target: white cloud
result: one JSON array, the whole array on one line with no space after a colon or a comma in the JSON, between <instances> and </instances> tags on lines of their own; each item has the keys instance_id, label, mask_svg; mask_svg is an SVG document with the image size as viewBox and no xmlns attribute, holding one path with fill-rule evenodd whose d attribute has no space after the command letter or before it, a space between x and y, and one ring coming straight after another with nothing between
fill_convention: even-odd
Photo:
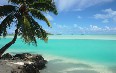
<instances>
[{"instance_id":1,"label":"white cloud","mask_svg":"<svg viewBox=\"0 0 116 73\"><path fill-rule=\"evenodd\" d=\"M109 23L109 20L107 19L105 19L101 22L104 23Z\"/></svg>"},{"instance_id":2,"label":"white cloud","mask_svg":"<svg viewBox=\"0 0 116 73\"><path fill-rule=\"evenodd\" d=\"M110 8L108 9L102 10L103 14L96 14L93 16L97 19L105 19L109 18L116 17L116 11L115 11Z\"/></svg>"},{"instance_id":3,"label":"white cloud","mask_svg":"<svg viewBox=\"0 0 116 73\"><path fill-rule=\"evenodd\" d=\"M71 25L63 25L55 23L52 25L54 27L49 29L47 27L46 31L47 31L54 34L89 34L87 33L92 34L108 34L106 33L111 34L116 34L116 27L102 26L103 27L95 25L91 25L84 27L86 26L80 26L77 24L73 24L73 26Z\"/></svg>"},{"instance_id":4,"label":"white cloud","mask_svg":"<svg viewBox=\"0 0 116 73\"><path fill-rule=\"evenodd\" d=\"M77 26L77 24L74 24L73 28L74 26L73 30L77 29L75 30L79 31L78 30L86 32L86 31L89 32L103 32L112 31L116 31L116 27L110 27L108 26L100 27L96 25L90 25L87 27L85 27ZM76 25L76 28L75 26Z\"/></svg>"},{"instance_id":5,"label":"white cloud","mask_svg":"<svg viewBox=\"0 0 116 73\"><path fill-rule=\"evenodd\" d=\"M104 14L96 14L95 13L94 18L99 19L104 19L109 18Z\"/></svg>"},{"instance_id":6,"label":"white cloud","mask_svg":"<svg viewBox=\"0 0 116 73\"><path fill-rule=\"evenodd\" d=\"M55 20L54 19L51 15L47 14L46 15L47 19L51 21Z\"/></svg>"},{"instance_id":7,"label":"white cloud","mask_svg":"<svg viewBox=\"0 0 116 73\"><path fill-rule=\"evenodd\" d=\"M69 1L65 0L56 0L56 2L58 6L59 11L65 11L74 10L79 11L86 8L100 4L105 3L111 2L114 0L67 0Z\"/></svg>"},{"instance_id":8,"label":"white cloud","mask_svg":"<svg viewBox=\"0 0 116 73\"><path fill-rule=\"evenodd\" d=\"M76 24L74 24L72 28L75 28L79 30L83 30L84 28L80 26L79 26Z\"/></svg>"},{"instance_id":9,"label":"white cloud","mask_svg":"<svg viewBox=\"0 0 116 73\"><path fill-rule=\"evenodd\" d=\"M68 26L66 25L59 25L61 24L58 25L57 23L56 27L58 27L60 29L68 29Z\"/></svg>"},{"instance_id":10,"label":"white cloud","mask_svg":"<svg viewBox=\"0 0 116 73\"><path fill-rule=\"evenodd\" d=\"M115 22L116 22L116 11L111 9L111 8L108 9L102 10L103 13L101 14L96 14L95 13L94 18L98 19L102 19L103 21L101 22L105 23L108 23L110 19L111 20Z\"/></svg>"},{"instance_id":11,"label":"white cloud","mask_svg":"<svg viewBox=\"0 0 116 73\"><path fill-rule=\"evenodd\" d=\"M110 32L111 33L112 32L116 32L116 27L111 27L107 26L101 27L94 25L90 25L90 27L88 31L89 31L102 32L102 33L105 32Z\"/></svg>"},{"instance_id":12,"label":"white cloud","mask_svg":"<svg viewBox=\"0 0 116 73\"><path fill-rule=\"evenodd\" d=\"M82 30L85 28L78 26L79 29Z\"/></svg>"},{"instance_id":13,"label":"white cloud","mask_svg":"<svg viewBox=\"0 0 116 73\"><path fill-rule=\"evenodd\" d=\"M110 30L111 28L107 26L106 25L104 30Z\"/></svg>"},{"instance_id":14,"label":"white cloud","mask_svg":"<svg viewBox=\"0 0 116 73\"><path fill-rule=\"evenodd\" d=\"M67 8L71 8L73 4L74 6L75 4L75 0L68 0L70 1L64 0L58 0L58 7L60 11L67 10Z\"/></svg>"},{"instance_id":15,"label":"white cloud","mask_svg":"<svg viewBox=\"0 0 116 73\"><path fill-rule=\"evenodd\" d=\"M90 30L95 31L99 31L103 28L101 28L95 25L90 25Z\"/></svg>"},{"instance_id":16,"label":"white cloud","mask_svg":"<svg viewBox=\"0 0 116 73\"><path fill-rule=\"evenodd\" d=\"M69 34L71 31L70 27L66 25L56 24L58 23L53 23L52 28L47 28L46 31L50 33L57 34Z\"/></svg>"}]
</instances>

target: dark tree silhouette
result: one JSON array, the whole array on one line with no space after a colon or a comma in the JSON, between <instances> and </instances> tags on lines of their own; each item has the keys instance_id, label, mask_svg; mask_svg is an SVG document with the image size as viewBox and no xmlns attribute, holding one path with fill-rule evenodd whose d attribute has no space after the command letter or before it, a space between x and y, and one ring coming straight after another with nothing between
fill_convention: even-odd
<instances>
[{"instance_id":1,"label":"dark tree silhouette","mask_svg":"<svg viewBox=\"0 0 116 73\"><path fill-rule=\"evenodd\" d=\"M10 23L14 22L16 23L16 27L14 37L12 40L0 49L0 58L1 56L11 45L15 43L16 40L18 35L22 35L21 36L26 43L34 43L36 46L37 44L36 38L39 38L45 41L47 41L47 35L46 31L42 28L43 27L39 25L39 23L34 20L34 18L45 21L49 27L51 27L50 23L46 17L45 17L43 13L51 12L55 14L56 15L58 14L57 11L55 4L56 3L52 0L10 0L8 1L12 4L8 5L0 6L0 18L6 17L5 18L1 23L0 26L0 35L4 37L7 35L7 29L9 26L10 28L12 24Z\"/></svg>"}]
</instances>

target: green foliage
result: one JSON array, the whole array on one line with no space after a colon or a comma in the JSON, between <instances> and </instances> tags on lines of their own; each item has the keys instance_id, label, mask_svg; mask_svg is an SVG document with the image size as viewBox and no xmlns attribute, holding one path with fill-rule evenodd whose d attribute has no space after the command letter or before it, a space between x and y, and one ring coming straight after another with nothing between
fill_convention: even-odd
<instances>
[{"instance_id":1,"label":"green foliage","mask_svg":"<svg viewBox=\"0 0 116 73\"><path fill-rule=\"evenodd\" d=\"M5 6L0 6L0 17L6 16L10 13L15 12L17 7L16 6L8 5L3 5Z\"/></svg>"},{"instance_id":2,"label":"green foliage","mask_svg":"<svg viewBox=\"0 0 116 73\"><path fill-rule=\"evenodd\" d=\"M51 27L51 26L48 20L40 11L36 9L30 8L29 10L32 15L37 18L46 22L49 27Z\"/></svg>"},{"instance_id":3,"label":"green foliage","mask_svg":"<svg viewBox=\"0 0 116 73\"><path fill-rule=\"evenodd\" d=\"M43 2L36 2L32 4L31 3L29 7L32 8L30 7L37 9L41 11L43 11L48 12L46 11L51 12L52 12L57 15L58 14L56 8L55 3L48 0L46 0L46 2L43 0Z\"/></svg>"},{"instance_id":4,"label":"green foliage","mask_svg":"<svg viewBox=\"0 0 116 73\"><path fill-rule=\"evenodd\" d=\"M0 32L2 32L4 37L6 36L7 32L7 27L10 27L11 22L13 22L14 16L11 14L10 14L1 22L0 27Z\"/></svg>"},{"instance_id":5,"label":"green foliage","mask_svg":"<svg viewBox=\"0 0 116 73\"><path fill-rule=\"evenodd\" d=\"M0 16L1 18L4 17L6 18L1 22L0 27L0 35L3 35L5 37L7 34L7 28L10 27L11 27L11 23L14 22L16 22L16 27L18 30L18 34L20 34L26 43L32 43L36 45L37 45L36 37L37 38L39 38L45 41L47 41L48 38L47 35L46 31L43 29L41 25L39 25L39 23L35 21L33 17L37 18L37 19L45 21L49 27L51 27L50 23L46 17L45 18L44 14L41 13L46 12L51 12L55 14L58 14L57 11L55 4L52 0L9 0L9 2L10 2L14 5L8 5L0 6Z\"/></svg>"}]
</instances>

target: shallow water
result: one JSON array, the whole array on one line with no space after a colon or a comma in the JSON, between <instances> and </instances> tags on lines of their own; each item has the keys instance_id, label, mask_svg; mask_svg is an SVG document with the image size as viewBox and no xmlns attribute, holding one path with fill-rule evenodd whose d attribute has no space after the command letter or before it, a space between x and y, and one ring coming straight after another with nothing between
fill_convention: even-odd
<instances>
[{"instance_id":1,"label":"shallow water","mask_svg":"<svg viewBox=\"0 0 116 73\"><path fill-rule=\"evenodd\" d=\"M87 35L74 36L73 34L73 36L69 35L70 36L50 36L50 38L48 42L46 43L42 42L44 41L38 40L38 45L37 47L32 45L25 44L22 40L23 39L18 38L15 44L10 47L7 51L8 52L12 52L10 53L17 52L15 53L25 52L38 53L42 54L58 56L63 57L70 59L80 60L84 61L82 60L89 62L97 63L106 65L111 67L112 66L116 66L116 36L114 35L102 36L104 35L98 36L99 35L94 36L96 35L91 36ZM11 40L11 37L8 37L5 39L2 38L0 41L0 47L4 46L3 45Z\"/></svg>"}]
</instances>

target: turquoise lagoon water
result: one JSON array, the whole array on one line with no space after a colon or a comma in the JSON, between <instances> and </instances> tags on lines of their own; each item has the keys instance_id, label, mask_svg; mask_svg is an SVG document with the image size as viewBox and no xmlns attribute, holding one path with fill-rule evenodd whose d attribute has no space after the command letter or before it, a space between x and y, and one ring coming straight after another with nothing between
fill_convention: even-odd
<instances>
[{"instance_id":1,"label":"turquoise lagoon water","mask_svg":"<svg viewBox=\"0 0 116 73\"><path fill-rule=\"evenodd\" d=\"M78 36L73 36L69 35L71 36L50 36L50 38L46 44L44 41L40 40L38 40L38 45L37 47L32 45L25 44L22 39L18 38L15 44L10 47L7 51L8 52L14 53L15 51L16 53L25 52L36 53L50 55L59 56L64 57L69 59L82 60L92 62L108 65L112 66L116 66L116 35L111 35L105 36L107 35L97 36L99 35L95 36L96 35L92 36L87 36L83 35L82 37L82 35ZM4 39L2 37L0 40L0 47L1 47L11 40L11 37L8 37ZM56 37L58 38L55 38Z\"/></svg>"}]
</instances>

